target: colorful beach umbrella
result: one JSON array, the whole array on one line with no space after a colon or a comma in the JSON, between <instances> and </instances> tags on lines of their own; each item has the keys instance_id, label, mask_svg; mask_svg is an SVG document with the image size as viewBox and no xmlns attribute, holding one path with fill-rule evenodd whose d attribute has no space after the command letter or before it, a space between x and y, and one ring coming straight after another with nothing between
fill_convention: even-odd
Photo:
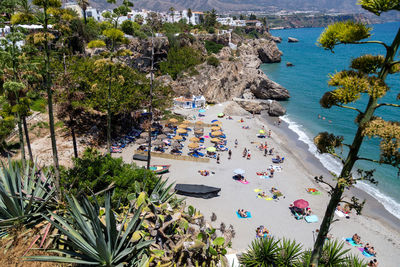
<instances>
[{"instance_id":1,"label":"colorful beach umbrella","mask_svg":"<svg viewBox=\"0 0 400 267\"><path fill-rule=\"evenodd\" d=\"M265 134L266 133L265 130L261 129L262 130L259 130L260 135L261 134Z\"/></svg>"},{"instance_id":2,"label":"colorful beach umbrella","mask_svg":"<svg viewBox=\"0 0 400 267\"><path fill-rule=\"evenodd\" d=\"M197 143L191 143L187 146L190 148L195 149L193 148L198 148L199 146L199 144Z\"/></svg>"},{"instance_id":3,"label":"colorful beach umbrella","mask_svg":"<svg viewBox=\"0 0 400 267\"><path fill-rule=\"evenodd\" d=\"M298 199L300 200L293 201L295 202L293 203L295 207L302 209L306 208L310 205L309 204L306 200L302 199Z\"/></svg>"},{"instance_id":4,"label":"colorful beach umbrella","mask_svg":"<svg viewBox=\"0 0 400 267\"><path fill-rule=\"evenodd\" d=\"M165 145L163 141L161 140L157 140L153 142L153 145L157 146L161 146Z\"/></svg>"},{"instance_id":5,"label":"colorful beach umbrella","mask_svg":"<svg viewBox=\"0 0 400 267\"><path fill-rule=\"evenodd\" d=\"M210 141L214 143L220 142L220 139L218 138L212 138Z\"/></svg>"},{"instance_id":6,"label":"colorful beach umbrella","mask_svg":"<svg viewBox=\"0 0 400 267\"><path fill-rule=\"evenodd\" d=\"M222 117L226 114L222 113L217 114L218 117Z\"/></svg>"},{"instance_id":7,"label":"colorful beach umbrella","mask_svg":"<svg viewBox=\"0 0 400 267\"><path fill-rule=\"evenodd\" d=\"M177 127L180 128L182 128L186 129L188 127L187 124L181 124Z\"/></svg>"},{"instance_id":8,"label":"colorful beach umbrella","mask_svg":"<svg viewBox=\"0 0 400 267\"><path fill-rule=\"evenodd\" d=\"M197 134L203 134L204 131L201 129L197 129L199 130L195 130L194 133Z\"/></svg>"},{"instance_id":9,"label":"colorful beach umbrella","mask_svg":"<svg viewBox=\"0 0 400 267\"><path fill-rule=\"evenodd\" d=\"M175 140L183 140L183 137L178 135L177 135L172 138Z\"/></svg>"},{"instance_id":10,"label":"colorful beach umbrella","mask_svg":"<svg viewBox=\"0 0 400 267\"><path fill-rule=\"evenodd\" d=\"M195 137L193 137L189 139L191 142L199 142L200 141L199 138Z\"/></svg>"},{"instance_id":11,"label":"colorful beach umbrella","mask_svg":"<svg viewBox=\"0 0 400 267\"><path fill-rule=\"evenodd\" d=\"M168 121L171 123L176 123L179 121L177 119L173 118L172 118Z\"/></svg>"},{"instance_id":12,"label":"colorful beach umbrella","mask_svg":"<svg viewBox=\"0 0 400 267\"><path fill-rule=\"evenodd\" d=\"M205 123L202 121L196 121L196 123L194 124L199 125L203 125Z\"/></svg>"},{"instance_id":13,"label":"colorful beach umbrella","mask_svg":"<svg viewBox=\"0 0 400 267\"><path fill-rule=\"evenodd\" d=\"M219 126L214 126L212 127L211 128L212 131L217 131L221 129Z\"/></svg>"},{"instance_id":14,"label":"colorful beach umbrella","mask_svg":"<svg viewBox=\"0 0 400 267\"><path fill-rule=\"evenodd\" d=\"M211 123L213 124L211 125L215 126L219 126L223 123L219 121L215 121Z\"/></svg>"},{"instance_id":15,"label":"colorful beach umbrella","mask_svg":"<svg viewBox=\"0 0 400 267\"><path fill-rule=\"evenodd\" d=\"M190 124L191 122L187 120L185 120L181 123L186 124Z\"/></svg>"},{"instance_id":16,"label":"colorful beach umbrella","mask_svg":"<svg viewBox=\"0 0 400 267\"><path fill-rule=\"evenodd\" d=\"M187 133L187 130L186 130L182 128L181 128L176 131L176 132L180 134L185 133Z\"/></svg>"},{"instance_id":17,"label":"colorful beach umbrella","mask_svg":"<svg viewBox=\"0 0 400 267\"><path fill-rule=\"evenodd\" d=\"M220 131L214 131L216 132L211 132L211 136L221 136L222 134L222 132Z\"/></svg>"},{"instance_id":18,"label":"colorful beach umbrella","mask_svg":"<svg viewBox=\"0 0 400 267\"><path fill-rule=\"evenodd\" d=\"M216 148L214 147L208 147L206 150L209 152L216 152Z\"/></svg>"}]
</instances>

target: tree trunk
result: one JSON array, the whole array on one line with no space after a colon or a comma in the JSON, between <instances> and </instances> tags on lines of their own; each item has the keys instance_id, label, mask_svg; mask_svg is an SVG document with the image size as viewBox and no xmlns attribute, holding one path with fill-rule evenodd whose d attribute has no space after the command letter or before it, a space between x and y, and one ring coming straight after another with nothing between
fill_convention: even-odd
<instances>
[{"instance_id":1,"label":"tree trunk","mask_svg":"<svg viewBox=\"0 0 400 267\"><path fill-rule=\"evenodd\" d=\"M154 46L153 29L152 31L152 39L151 46L152 44L151 57L151 61L150 80L150 101L149 106L150 122L149 129L148 152L147 167L148 171L150 169L151 159L151 147L152 149L151 142L151 132L153 117L153 108L152 104L153 98L153 88L154 80L153 82L154 76L153 78L154 66Z\"/></svg>"},{"instance_id":2,"label":"tree trunk","mask_svg":"<svg viewBox=\"0 0 400 267\"><path fill-rule=\"evenodd\" d=\"M32 151L31 146L29 135L28 127L27 126L26 118L24 115L22 118L23 126L25 134L25 137L27 145L30 161L33 163L34 162L33 155Z\"/></svg>"},{"instance_id":3,"label":"tree trunk","mask_svg":"<svg viewBox=\"0 0 400 267\"><path fill-rule=\"evenodd\" d=\"M87 25L87 20L86 9L87 8L83 9L83 12L84 24Z\"/></svg>"},{"instance_id":4,"label":"tree trunk","mask_svg":"<svg viewBox=\"0 0 400 267\"><path fill-rule=\"evenodd\" d=\"M108 152L106 153L111 153L111 88L112 70L112 66L110 62L109 71L109 82L107 100L107 148Z\"/></svg>"},{"instance_id":5,"label":"tree trunk","mask_svg":"<svg viewBox=\"0 0 400 267\"><path fill-rule=\"evenodd\" d=\"M73 143L74 157L77 158L78 158L79 155L78 154L77 144L76 140L75 127L75 123L71 116L69 118L69 122L71 133Z\"/></svg>"},{"instance_id":6,"label":"tree trunk","mask_svg":"<svg viewBox=\"0 0 400 267\"><path fill-rule=\"evenodd\" d=\"M351 175L352 168L358 159L358 154L363 141L363 137L362 132L365 125L373 119L373 116L377 106L378 98L370 96L366 109L360 121L357 132L354 138L347 157L339 177L347 180ZM330 227L334 214L335 210L341 199L345 186L337 184L334 190L324 216L314 247L310 263L310 266L317 267L321 256L324 243ZM400 44L400 28L391 46L388 48L384 64L380 72L378 77L384 81L388 74L395 56Z\"/></svg>"},{"instance_id":7,"label":"tree trunk","mask_svg":"<svg viewBox=\"0 0 400 267\"><path fill-rule=\"evenodd\" d=\"M56 140L55 133L54 116L53 112L52 91L51 86L50 63L50 54L48 38L48 19L49 21L47 10L47 2L46 0L43 8L44 10L44 21L45 43L44 47L45 51L45 71L44 82L47 93L48 99L48 106L49 120L51 141L53 158L55 173L55 185L57 190L60 197L62 197L61 192L60 183L59 162L58 157Z\"/></svg>"}]
</instances>

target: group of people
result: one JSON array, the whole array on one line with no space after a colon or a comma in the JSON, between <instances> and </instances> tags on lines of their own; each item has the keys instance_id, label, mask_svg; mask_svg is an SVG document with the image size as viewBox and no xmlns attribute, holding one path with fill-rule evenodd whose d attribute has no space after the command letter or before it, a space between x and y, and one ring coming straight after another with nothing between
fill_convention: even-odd
<instances>
[{"instance_id":1,"label":"group of people","mask_svg":"<svg viewBox=\"0 0 400 267\"><path fill-rule=\"evenodd\" d=\"M376 252L373 246L372 246L368 243L367 242L364 246L364 251L373 256L376 256ZM362 241L361 243L361 238L356 232L352 237L352 239L356 244L363 245Z\"/></svg>"},{"instance_id":2,"label":"group of people","mask_svg":"<svg viewBox=\"0 0 400 267\"><path fill-rule=\"evenodd\" d=\"M205 176L207 176L211 173L207 170L199 170L198 173L199 171L200 175Z\"/></svg>"},{"instance_id":3,"label":"group of people","mask_svg":"<svg viewBox=\"0 0 400 267\"><path fill-rule=\"evenodd\" d=\"M267 228L262 225L258 227L257 226L256 232L256 236L259 237L264 237L264 236L269 234L269 232Z\"/></svg>"},{"instance_id":4,"label":"group of people","mask_svg":"<svg viewBox=\"0 0 400 267\"><path fill-rule=\"evenodd\" d=\"M248 217L247 213L248 212L243 209L238 209L238 211L237 211L240 217L241 216L243 218L247 218Z\"/></svg>"},{"instance_id":5,"label":"group of people","mask_svg":"<svg viewBox=\"0 0 400 267\"><path fill-rule=\"evenodd\" d=\"M378 263L377 259L373 259L375 260L371 260L367 265L367 266L372 267L378 267Z\"/></svg>"},{"instance_id":6,"label":"group of people","mask_svg":"<svg viewBox=\"0 0 400 267\"><path fill-rule=\"evenodd\" d=\"M251 158L251 154L250 149L244 148L242 156L243 158L247 158L249 161Z\"/></svg>"}]
</instances>

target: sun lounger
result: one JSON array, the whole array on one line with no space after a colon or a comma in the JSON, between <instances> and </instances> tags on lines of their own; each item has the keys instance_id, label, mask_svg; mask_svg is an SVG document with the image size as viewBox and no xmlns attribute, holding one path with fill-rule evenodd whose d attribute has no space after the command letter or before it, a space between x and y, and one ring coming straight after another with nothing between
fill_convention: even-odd
<instances>
[{"instance_id":1,"label":"sun lounger","mask_svg":"<svg viewBox=\"0 0 400 267\"><path fill-rule=\"evenodd\" d=\"M238 217L238 218L243 219L251 218L251 213L247 211L246 213L247 217L243 217L239 214L240 213L236 211L236 213Z\"/></svg>"},{"instance_id":2,"label":"sun lounger","mask_svg":"<svg viewBox=\"0 0 400 267\"><path fill-rule=\"evenodd\" d=\"M296 219L296 220L300 220L303 219L303 216L299 214L296 212L292 212L294 216Z\"/></svg>"},{"instance_id":3,"label":"sun lounger","mask_svg":"<svg viewBox=\"0 0 400 267\"><path fill-rule=\"evenodd\" d=\"M318 222L318 218L317 215L311 215L307 216L304 218L307 223L314 223Z\"/></svg>"}]
</instances>

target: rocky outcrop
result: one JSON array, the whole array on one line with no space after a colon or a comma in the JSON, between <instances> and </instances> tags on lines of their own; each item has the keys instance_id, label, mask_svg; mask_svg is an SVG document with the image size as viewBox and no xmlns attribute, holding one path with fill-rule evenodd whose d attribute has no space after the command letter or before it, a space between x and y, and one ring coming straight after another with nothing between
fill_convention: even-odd
<instances>
[{"instance_id":1,"label":"rocky outcrop","mask_svg":"<svg viewBox=\"0 0 400 267\"><path fill-rule=\"evenodd\" d=\"M234 101L241 107L247 111L253 114L259 114L264 110L266 110L270 116L281 116L285 114L286 113L286 109L278 102L274 100L251 100L236 98L234 98Z\"/></svg>"},{"instance_id":2,"label":"rocky outcrop","mask_svg":"<svg viewBox=\"0 0 400 267\"><path fill-rule=\"evenodd\" d=\"M212 103L216 103L228 101L234 98L255 99L255 98L264 99L284 100L290 97L289 92L284 88L278 84L270 80L259 68L263 61L275 62L280 61L281 54L276 45L273 41L261 39L259 40L249 40L241 44L239 50L235 52L228 47L224 47L216 57L219 59L220 63L218 67L211 66L206 62L195 67L195 72L185 73L176 80L172 80L169 76L162 76L158 78L162 83L170 85L176 94L185 96L196 95L204 95L208 102Z\"/></svg>"},{"instance_id":3,"label":"rocky outcrop","mask_svg":"<svg viewBox=\"0 0 400 267\"><path fill-rule=\"evenodd\" d=\"M250 115L250 113L241 107L237 102L231 101L225 106L225 107L223 111L224 114L230 116L245 116Z\"/></svg>"},{"instance_id":4,"label":"rocky outcrop","mask_svg":"<svg viewBox=\"0 0 400 267\"><path fill-rule=\"evenodd\" d=\"M272 36L271 34L270 39L276 43L281 43L282 42L282 38L280 37Z\"/></svg>"},{"instance_id":5,"label":"rocky outcrop","mask_svg":"<svg viewBox=\"0 0 400 267\"><path fill-rule=\"evenodd\" d=\"M299 42L299 40L295 38L291 37L288 37L288 42L291 43Z\"/></svg>"}]
</instances>

